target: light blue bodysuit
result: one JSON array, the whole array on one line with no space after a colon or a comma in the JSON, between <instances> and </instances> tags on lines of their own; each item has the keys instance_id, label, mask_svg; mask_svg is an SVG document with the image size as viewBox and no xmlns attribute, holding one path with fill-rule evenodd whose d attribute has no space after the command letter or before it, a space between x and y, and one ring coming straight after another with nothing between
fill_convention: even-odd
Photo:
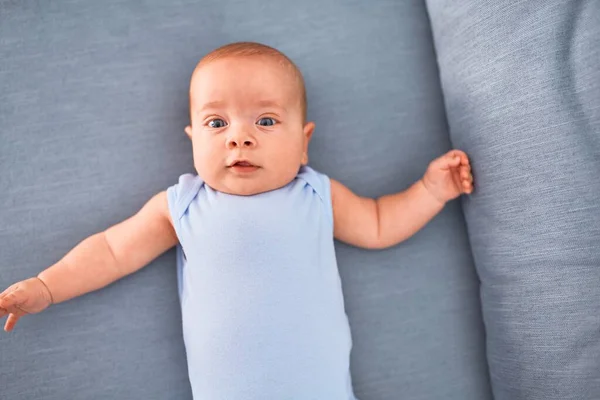
<instances>
[{"instance_id":1,"label":"light blue bodysuit","mask_svg":"<svg viewBox=\"0 0 600 400\"><path fill-rule=\"evenodd\" d=\"M181 175L178 183L167 190L169 207L180 244L178 272L184 336L190 381L194 400L354 400L349 369L351 340L334 249L332 208L329 178L307 167L302 167L294 180L283 188L252 196L237 196L215 191L194 174Z\"/></svg>"}]
</instances>

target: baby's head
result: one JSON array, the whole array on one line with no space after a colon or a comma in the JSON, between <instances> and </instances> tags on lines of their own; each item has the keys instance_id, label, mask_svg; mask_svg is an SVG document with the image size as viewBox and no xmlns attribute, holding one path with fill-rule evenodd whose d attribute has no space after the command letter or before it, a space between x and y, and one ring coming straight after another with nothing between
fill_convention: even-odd
<instances>
[{"instance_id":1,"label":"baby's head","mask_svg":"<svg viewBox=\"0 0 600 400\"><path fill-rule=\"evenodd\" d=\"M308 162L308 144L314 128L314 123L306 123L306 97L304 83L301 73L291 60L279 51L265 45L244 42L230 44L215 50L202 59L193 72L190 85L190 111L191 125L185 129L192 141L195 167L200 177L213 189L227 193L239 195L250 195L277 189L284 186L293 180L301 166Z\"/></svg>"}]
</instances>

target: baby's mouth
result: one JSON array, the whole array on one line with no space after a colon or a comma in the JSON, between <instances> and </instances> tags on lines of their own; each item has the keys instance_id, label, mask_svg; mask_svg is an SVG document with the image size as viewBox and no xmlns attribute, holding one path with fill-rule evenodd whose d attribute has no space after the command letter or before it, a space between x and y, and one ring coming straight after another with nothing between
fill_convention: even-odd
<instances>
[{"instance_id":1,"label":"baby's mouth","mask_svg":"<svg viewBox=\"0 0 600 400\"><path fill-rule=\"evenodd\" d=\"M256 167L256 166L247 161L236 161L230 166L233 167Z\"/></svg>"},{"instance_id":2,"label":"baby's mouth","mask_svg":"<svg viewBox=\"0 0 600 400\"><path fill-rule=\"evenodd\" d=\"M250 173L255 171L260 168L248 161L242 160L238 160L240 161L235 161L231 164L230 164L228 168L238 173Z\"/></svg>"}]
</instances>

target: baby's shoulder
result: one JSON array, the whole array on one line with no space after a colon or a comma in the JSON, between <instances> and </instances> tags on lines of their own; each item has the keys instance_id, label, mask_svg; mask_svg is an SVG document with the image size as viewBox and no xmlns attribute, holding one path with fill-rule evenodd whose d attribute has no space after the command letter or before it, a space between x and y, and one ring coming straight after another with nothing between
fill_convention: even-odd
<instances>
[{"instance_id":1,"label":"baby's shoulder","mask_svg":"<svg viewBox=\"0 0 600 400\"><path fill-rule=\"evenodd\" d=\"M330 181L327 175L317 171L309 166L302 166L296 178L306 183L310 186L317 192L321 192L326 189L330 186Z\"/></svg>"},{"instance_id":2,"label":"baby's shoulder","mask_svg":"<svg viewBox=\"0 0 600 400\"><path fill-rule=\"evenodd\" d=\"M300 170L297 179L301 180L311 187L313 191L320 199L325 207L326 214L331 218L332 218L331 184L330 179L326 174L319 172L308 166L303 166Z\"/></svg>"},{"instance_id":3,"label":"baby's shoulder","mask_svg":"<svg viewBox=\"0 0 600 400\"><path fill-rule=\"evenodd\" d=\"M171 213L173 218L180 218L203 186L205 182L196 174L187 173L180 176L177 183L167 189L167 197Z\"/></svg>"}]
</instances>

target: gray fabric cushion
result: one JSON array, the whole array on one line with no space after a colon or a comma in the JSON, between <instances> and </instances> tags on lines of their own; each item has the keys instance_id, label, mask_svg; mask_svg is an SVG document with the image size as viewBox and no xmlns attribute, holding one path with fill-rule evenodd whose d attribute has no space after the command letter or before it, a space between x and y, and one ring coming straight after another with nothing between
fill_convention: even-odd
<instances>
[{"instance_id":1,"label":"gray fabric cushion","mask_svg":"<svg viewBox=\"0 0 600 400\"><path fill-rule=\"evenodd\" d=\"M464 2L430 1L429 6L453 145L467 150L473 158L476 192L465 204L466 219L475 260L482 282L482 296L493 390L497 400L536 400L599 399L600 392L600 179L600 2L591 0L573 2L543 0L523 2L489 0Z\"/></svg>"},{"instance_id":2,"label":"gray fabric cushion","mask_svg":"<svg viewBox=\"0 0 600 400\"><path fill-rule=\"evenodd\" d=\"M192 170L191 148L182 130L188 121L187 88L189 75L200 56L218 45L237 40L256 40L278 47L299 63L307 78L310 117L318 124L311 150L312 166L340 180L363 195L378 195L403 189L421 175L430 159L450 148L427 15L422 1L383 1L374 7L365 2L279 1L266 7L263 2L205 0L201 2L174 1L32 2L0 2L0 194L0 287L35 274L54 262L80 240L134 213L152 194L176 182L178 175ZM356 394L362 399L433 399L478 400L490 398L477 284L459 202L455 202L421 232L403 245L386 251L370 252L339 245L339 261L355 345L352 364ZM180 325L173 251L146 268L105 289L52 308L37 316L24 318L13 334L0 334L0 398L23 399L182 399L190 397Z\"/></svg>"}]
</instances>

